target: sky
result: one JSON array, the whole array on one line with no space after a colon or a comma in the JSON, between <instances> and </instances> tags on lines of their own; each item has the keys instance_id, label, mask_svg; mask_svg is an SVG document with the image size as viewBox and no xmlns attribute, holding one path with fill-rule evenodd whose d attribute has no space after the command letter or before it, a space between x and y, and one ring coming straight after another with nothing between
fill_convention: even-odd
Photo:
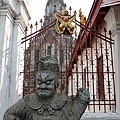
<instances>
[{"instance_id":1,"label":"sky","mask_svg":"<svg viewBox=\"0 0 120 120\"><path fill-rule=\"evenodd\" d=\"M29 4L30 9L31 13L31 19L29 23L32 24L30 23L34 24L37 20L39 22L42 17L43 19L43 17L45 14L45 6L48 0L29 0L30 3ZM79 15L79 9L81 8L84 15L87 17L91 8L92 4L94 0L64 0L64 4L65 3L67 4L67 8L69 8L71 5L72 9L72 11L73 13L76 9L77 15L78 17Z\"/></svg>"}]
</instances>

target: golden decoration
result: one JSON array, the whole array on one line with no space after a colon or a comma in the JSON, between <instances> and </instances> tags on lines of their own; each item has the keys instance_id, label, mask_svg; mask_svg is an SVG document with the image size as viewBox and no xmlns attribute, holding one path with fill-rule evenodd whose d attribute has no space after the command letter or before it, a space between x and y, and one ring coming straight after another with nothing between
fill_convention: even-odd
<instances>
[{"instance_id":1,"label":"golden decoration","mask_svg":"<svg viewBox=\"0 0 120 120\"><path fill-rule=\"evenodd\" d=\"M81 24L85 24L86 22L86 18L83 14L80 8L79 12L80 22Z\"/></svg>"},{"instance_id":2,"label":"golden decoration","mask_svg":"<svg viewBox=\"0 0 120 120\"><path fill-rule=\"evenodd\" d=\"M60 15L57 13L55 13L55 18L57 19L55 29L56 27L56 32L59 34L65 34L67 32L69 34L73 34L76 30L76 23L73 27L72 23L74 19L75 21L76 17L76 13L75 12L73 16L70 16L68 10L64 9L66 10L63 10L62 15Z\"/></svg>"}]
</instances>

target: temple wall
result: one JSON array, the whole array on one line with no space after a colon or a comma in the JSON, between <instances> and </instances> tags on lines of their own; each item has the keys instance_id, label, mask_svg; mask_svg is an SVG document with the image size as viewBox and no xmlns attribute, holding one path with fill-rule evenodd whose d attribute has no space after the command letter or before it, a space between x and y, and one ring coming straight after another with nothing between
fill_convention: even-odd
<instances>
[{"instance_id":1,"label":"temple wall","mask_svg":"<svg viewBox=\"0 0 120 120\"><path fill-rule=\"evenodd\" d=\"M21 49L21 39L24 35L25 34L24 31L25 28L28 24L30 17L28 10L24 1L12 0L4 0L1 6L0 7L0 49L0 120L2 120L3 114L7 108L17 101L19 99L22 97L22 85L23 87L22 81L23 79L22 74L19 73L22 72L23 66L21 59L23 52Z\"/></svg>"}]
</instances>

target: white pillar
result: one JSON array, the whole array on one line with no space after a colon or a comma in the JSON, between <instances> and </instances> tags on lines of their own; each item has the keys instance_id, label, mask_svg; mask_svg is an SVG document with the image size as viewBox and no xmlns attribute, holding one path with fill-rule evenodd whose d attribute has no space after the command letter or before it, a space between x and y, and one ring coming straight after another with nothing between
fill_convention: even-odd
<instances>
[{"instance_id":1,"label":"white pillar","mask_svg":"<svg viewBox=\"0 0 120 120\"><path fill-rule=\"evenodd\" d=\"M10 0L10 3L6 5L5 3L1 8L0 6L0 120L3 120L3 115L6 109L16 102L16 101L22 97L22 80L20 80L20 72L22 72L21 66L20 63L20 56L24 55L21 53L23 53L21 49L21 39L23 36L25 27L26 27L30 18L29 14L25 5L24 1L16 1L16 4L13 3L15 2ZM15 9L16 11L13 10Z\"/></svg>"},{"instance_id":2,"label":"white pillar","mask_svg":"<svg viewBox=\"0 0 120 120\"><path fill-rule=\"evenodd\" d=\"M6 22L6 15L2 15L1 17L0 15L0 79L1 77L2 63L2 56L3 52L4 38L4 34ZM1 10L0 13L1 14L2 14ZM1 82L1 78L0 80ZM0 85L1 87L1 83Z\"/></svg>"},{"instance_id":3,"label":"white pillar","mask_svg":"<svg viewBox=\"0 0 120 120\"><path fill-rule=\"evenodd\" d=\"M114 15L115 22L112 23L114 23L113 26L112 32L113 36L112 36L114 40L114 58L115 72L115 80L116 94L116 113L119 113L120 115L120 4L119 6L115 6L112 8Z\"/></svg>"},{"instance_id":4,"label":"white pillar","mask_svg":"<svg viewBox=\"0 0 120 120\"><path fill-rule=\"evenodd\" d=\"M114 57L115 71L115 80L116 94L116 112L120 114L120 28L119 30L117 29L116 28L116 33L114 37L113 36L114 42Z\"/></svg>"},{"instance_id":5,"label":"white pillar","mask_svg":"<svg viewBox=\"0 0 120 120\"><path fill-rule=\"evenodd\" d=\"M11 54L10 56L11 50L11 45L10 45L12 41L13 29L13 20L9 13L10 13L8 9L0 9L0 21L1 19L0 26L0 34L1 32L0 37L0 119L2 120L2 117L3 113L8 106L9 102L10 92L9 90L10 86L10 80L11 82L10 75L10 70Z\"/></svg>"},{"instance_id":6,"label":"white pillar","mask_svg":"<svg viewBox=\"0 0 120 120\"><path fill-rule=\"evenodd\" d=\"M106 18L104 18L107 23L107 29L112 31L112 38L114 41L114 45L113 54L114 60L115 76L115 82L116 98L116 113L119 113L120 115L120 5L116 6L111 7L111 8L105 17Z\"/></svg>"}]
</instances>

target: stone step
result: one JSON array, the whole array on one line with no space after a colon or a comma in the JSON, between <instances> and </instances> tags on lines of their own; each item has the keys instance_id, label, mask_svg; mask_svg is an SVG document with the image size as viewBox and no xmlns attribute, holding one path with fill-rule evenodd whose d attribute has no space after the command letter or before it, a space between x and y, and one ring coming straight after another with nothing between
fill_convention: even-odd
<instances>
[{"instance_id":1,"label":"stone step","mask_svg":"<svg viewBox=\"0 0 120 120\"><path fill-rule=\"evenodd\" d=\"M84 113L81 119L79 120L120 120L120 115L116 113Z\"/></svg>"}]
</instances>

